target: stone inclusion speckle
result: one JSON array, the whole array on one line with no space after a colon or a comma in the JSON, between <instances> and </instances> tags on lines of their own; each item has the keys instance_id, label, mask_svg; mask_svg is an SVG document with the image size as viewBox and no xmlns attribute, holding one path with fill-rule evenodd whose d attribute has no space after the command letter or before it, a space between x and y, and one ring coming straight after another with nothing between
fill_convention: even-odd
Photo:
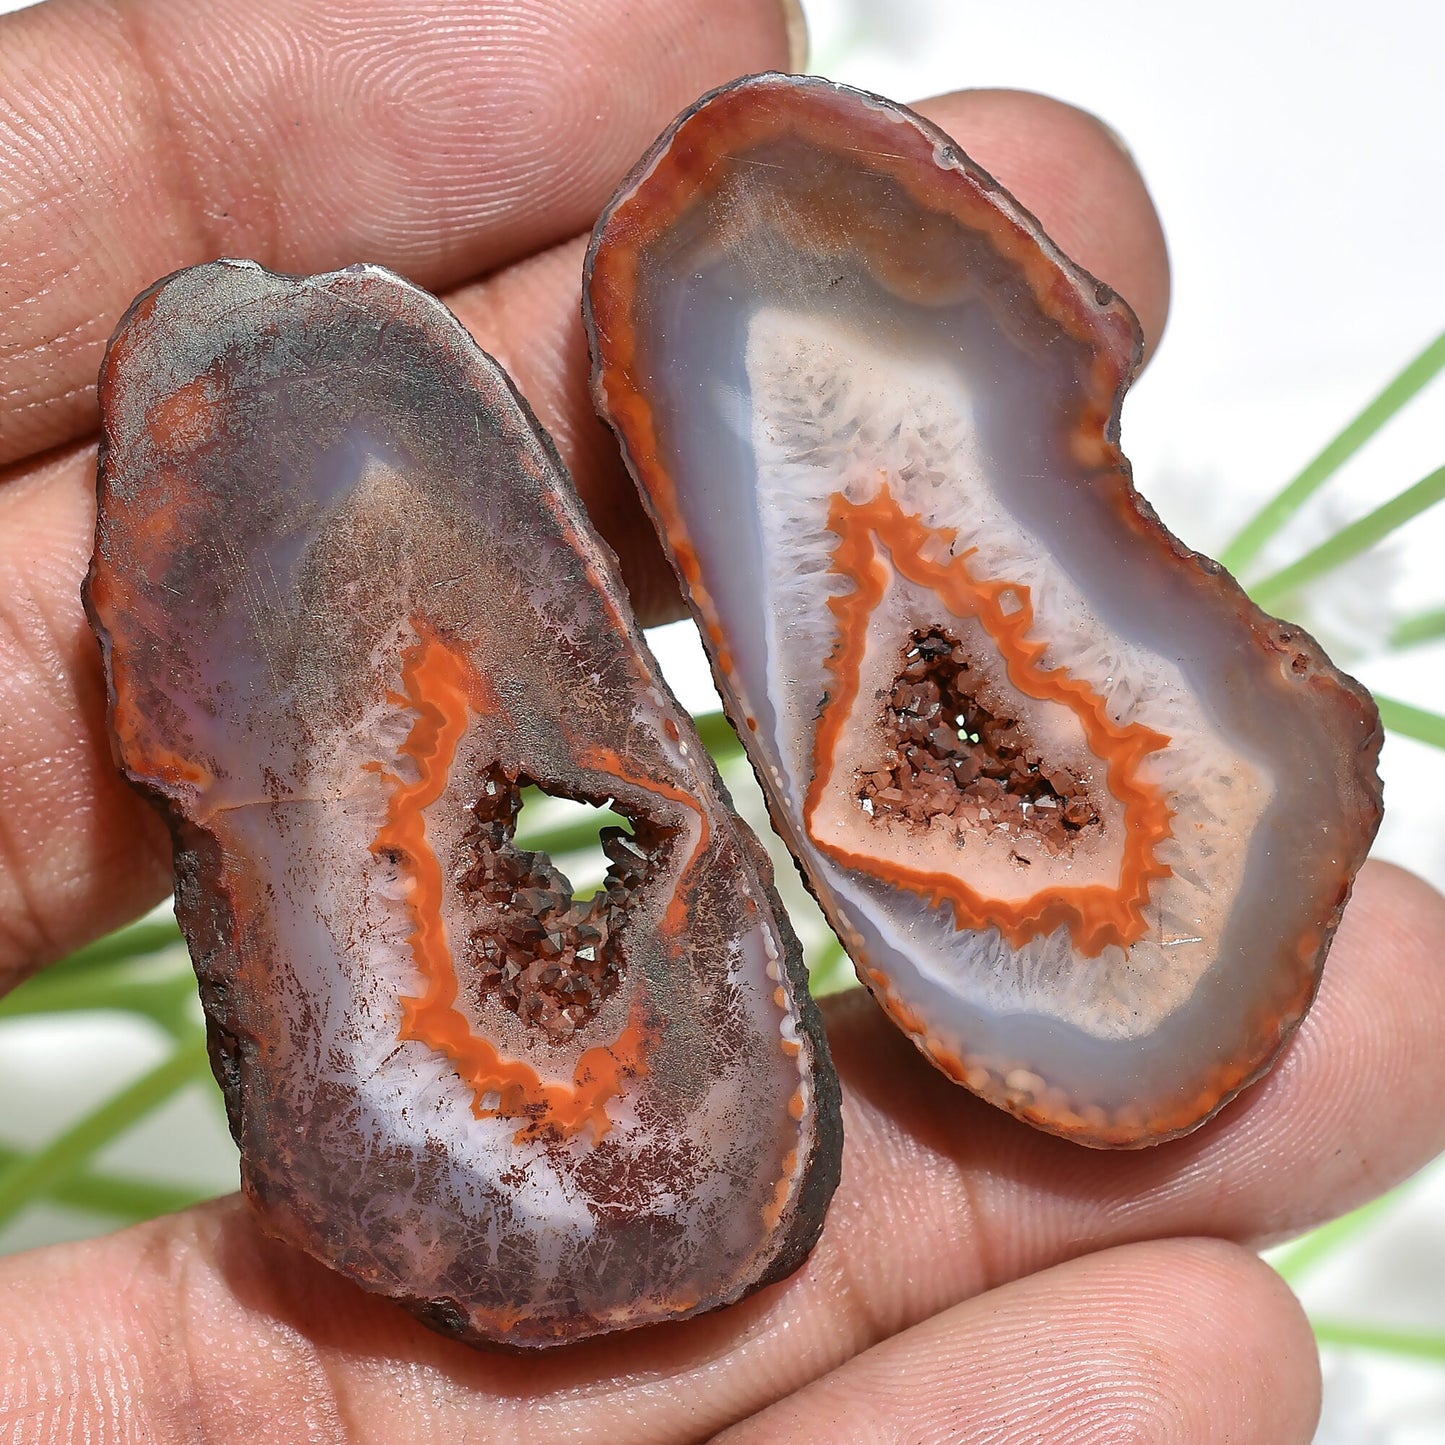
<instances>
[{"instance_id":1,"label":"stone inclusion speckle","mask_svg":"<svg viewBox=\"0 0 1445 1445\"><path fill-rule=\"evenodd\" d=\"M774 895L766 854L729 812L715 770L647 655L607 551L592 531L551 446L501 371L436 300L373 266L313 278L277 277L250 263L223 262L179 273L138 298L113 339L101 381L104 422L97 546L86 598L105 659L120 767L165 815L175 837L177 910L196 965L247 1194L267 1229L468 1341L539 1347L711 1309L796 1269L817 1237L839 1167L838 1091L795 941ZM604 839L611 865L603 891L584 903L546 857L515 846L519 789L531 782L555 796L610 806L629 824Z\"/></svg>"},{"instance_id":2,"label":"stone inclusion speckle","mask_svg":"<svg viewBox=\"0 0 1445 1445\"><path fill-rule=\"evenodd\" d=\"M911 633L893 685L882 705L883 741L877 768L860 774L857 798L865 813L880 823L895 818L922 830L953 825L964 848L967 833L1018 830L1043 840L1052 855L1066 850L1081 829L1098 823L1098 811L1089 800L1087 785L1066 767L1056 766L1006 705L984 697L988 664L972 657L953 635L935 626ZM1030 867L1022 853L1015 860Z\"/></svg>"},{"instance_id":3,"label":"stone inclusion speckle","mask_svg":"<svg viewBox=\"0 0 1445 1445\"><path fill-rule=\"evenodd\" d=\"M1296 628L1264 616L1220 568L1171 537L1135 493L1117 439L1120 402L1142 354L1136 319L1109 290L1063 257L1024 210L935 127L900 106L823 80L770 75L725 86L682 116L627 178L593 233L585 300L598 409L613 425L697 617L724 697L784 835L868 986L925 1053L950 1076L1032 1123L1093 1146L1139 1146L1191 1130L1266 1068L1309 1005L1339 913L1380 818L1378 715L1369 697ZM918 660L945 645L958 664Z\"/></svg>"}]
</instances>

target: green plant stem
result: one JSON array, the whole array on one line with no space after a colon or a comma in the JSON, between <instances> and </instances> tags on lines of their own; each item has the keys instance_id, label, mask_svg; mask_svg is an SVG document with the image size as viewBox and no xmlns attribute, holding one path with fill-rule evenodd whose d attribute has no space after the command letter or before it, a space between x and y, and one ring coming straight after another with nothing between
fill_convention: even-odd
<instances>
[{"instance_id":1,"label":"green plant stem","mask_svg":"<svg viewBox=\"0 0 1445 1445\"><path fill-rule=\"evenodd\" d=\"M523 842L528 849L546 852L554 858L596 845L599 829L606 823L594 816L541 829L534 833L528 833ZM723 713L713 713L694 720L704 745L716 761L723 762L741 755L741 745Z\"/></svg>"},{"instance_id":2,"label":"green plant stem","mask_svg":"<svg viewBox=\"0 0 1445 1445\"><path fill-rule=\"evenodd\" d=\"M187 1207L206 1196L204 1191L193 1187L155 1183L130 1177L86 1170L55 1181L45 1195L52 1201L71 1207L112 1215L129 1222L140 1221ZM0 1145L0 1170L7 1169L25 1157L22 1151Z\"/></svg>"},{"instance_id":3,"label":"green plant stem","mask_svg":"<svg viewBox=\"0 0 1445 1445\"><path fill-rule=\"evenodd\" d=\"M173 918L160 920L143 920L108 935L52 965L45 972L45 977L52 978L71 973L86 972L99 967L157 953L182 941L179 929Z\"/></svg>"},{"instance_id":4,"label":"green plant stem","mask_svg":"<svg viewBox=\"0 0 1445 1445\"><path fill-rule=\"evenodd\" d=\"M1290 1284L1297 1287L1304 1277L1359 1235L1396 1203L1400 1191L1396 1190L1316 1229L1282 1250L1272 1261L1276 1272Z\"/></svg>"},{"instance_id":5,"label":"green plant stem","mask_svg":"<svg viewBox=\"0 0 1445 1445\"><path fill-rule=\"evenodd\" d=\"M846 984L847 956L840 942L834 937L830 937L817 951L815 959L809 961L809 988L816 998L841 990Z\"/></svg>"},{"instance_id":6,"label":"green plant stem","mask_svg":"<svg viewBox=\"0 0 1445 1445\"><path fill-rule=\"evenodd\" d=\"M1445 465L1429 474L1404 492L1355 522L1346 526L1301 558L1250 587L1249 591L1258 604L1267 609L1300 587L1334 569L1375 544L1423 511L1445 499Z\"/></svg>"},{"instance_id":7,"label":"green plant stem","mask_svg":"<svg viewBox=\"0 0 1445 1445\"><path fill-rule=\"evenodd\" d=\"M1428 643L1445 636L1445 608L1425 612L1402 620L1396 627L1390 639L1391 646L1401 649Z\"/></svg>"},{"instance_id":8,"label":"green plant stem","mask_svg":"<svg viewBox=\"0 0 1445 1445\"><path fill-rule=\"evenodd\" d=\"M1445 716L1377 693L1375 700L1386 728L1390 730L1445 750Z\"/></svg>"},{"instance_id":9,"label":"green plant stem","mask_svg":"<svg viewBox=\"0 0 1445 1445\"><path fill-rule=\"evenodd\" d=\"M715 712L697 717L694 722L701 740L716 762L722 762L741 756L742 746L737 735L724 713Z\"/></svg>"},{"instance_id":10,"label":"green plant stem","mask_svg":"<svg viewBox=\"0 0 1445 1445\"><path fill-rule=\"evenodd\" d=\"M203 1039L176 1049L168 1058L86 1115L41 1149L18 1158L0 1172L0 1222L6 1221L39 1196L52 1190L61 1180L73 1175L99 1150L192 1081L202 1077L207 1067L207 1055Z\"/></svg>"},{"instance_id":11,"label":"green plant stem","mask_svg":"<svg viewBox=\"0 0 1445 1445\"><path fill-rule=\"evenodd\" d=\"M141 1013L162 1022L172 1019L180 1006L194 996L196 989L194 976L187 967L184 973L177 971L150 978L109 977L109 972L95 979L72 974L56 977L43 973L0 1001L0 1018L28 1017L43 1014L112 1009Z\"/></svg>"},{"instance_id":12,"label":"green plant stem","mask_svg":"<svg viewBox=\"0 0 1445 1445\"><path fill-rule=\"evenodd\" d=\"M607 825L604 820L593 818L582 818L575 822L541 830L518 837L518 845L532 851L545 852L555 860L568 853L580 851L597 844L600 828Z\"/></svg>"},{"instance_id":13,"label":"green plant stem","mask_svg":"<svg viewBox=\"0 0 1445 1445\"><path fill-rule=\"evenodd\" d=\"M1368 1349L1388 1354L1445 1364L1445 1335L1436 1332L1372 1326L1330 1319L1314 1318L1312 1324L1317 1338L1322 1344Z\"/></svg>"},{"instance_id":14,"label":"green plant stem","mask_svg":"<svg viewBox=\"0 0 1445 1445\"><path fill-rule=\"evenodd\" d=\"M1219 559L1230 571L1238 573L1249 563L1331 475L1445 367L1445 333L1441 334L1403 369L1396 377L1271 500L1247 523Z\"/></svg>"}]
</instances>

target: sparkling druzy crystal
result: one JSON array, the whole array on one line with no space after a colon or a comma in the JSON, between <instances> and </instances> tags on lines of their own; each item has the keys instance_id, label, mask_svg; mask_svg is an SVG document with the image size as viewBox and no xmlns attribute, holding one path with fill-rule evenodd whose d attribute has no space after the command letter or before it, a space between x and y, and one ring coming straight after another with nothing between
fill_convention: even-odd
<instances>
[{"instance_id":1,"label":"sparkling druzy crystal","mask_svg":"<svg viewBox=\"0 0 1445 1445\"><path fill-rule=\"evenodd\" d=\"M178 273L137 300L112 342L102 379L104 425L97 546L87 597L110 677L112 725L123 771L162 811L176 839L177 910L195 961L248 1195L269 1230L464 1339L535 1347L711 1309L795 1269L815 1240L839 1169L838 1088L764 851L730 813L716 773L645 649L607 550L591 529L553 449L504 374L440 304L393 274L368 266L314 278L277 277L250 263L224 262ZM547 857L515 845L520 786L611 808L631 823L602 836L611 864L603 890L581 901Z\"/></svg>"},{"instance_id":2,"label":"sparkling druzy crystal","mask_svg":"<svg viewBox=\"0 0 1445 1445\"><path fill-rule=\"evenodd\" d=\"M900 106L820 80L764 75L720 90L680 118L630 176L597 225L589 257L586 305L598 408L614 427L700 623L723 693L785 836L868 985L929 1057L952 1078L1037 1125L1098 1147L1147 1144L1193 1128L1266 1067L1307 1008L1338 916L1379 819L1378 717L1369 697L1296 628L1262 615L1223 570L1170 537L1134 491L1116 440L1120 400L1141 356L1137 321L1119 298L1060 254L1033 219L937 129Z\"/></svg>"}]
</instances>

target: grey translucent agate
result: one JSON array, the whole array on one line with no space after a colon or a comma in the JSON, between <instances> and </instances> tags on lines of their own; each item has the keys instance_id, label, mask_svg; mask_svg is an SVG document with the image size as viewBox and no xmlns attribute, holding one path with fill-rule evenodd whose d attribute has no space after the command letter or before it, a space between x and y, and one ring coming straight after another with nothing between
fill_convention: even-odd
<instances>
[{"instance_id":1,"label":"grey translucent agate","mask_svg":"<svg viewBox=\"0 0 1445 1445\"><path fill-rule=\"evenodd\" d=\"M1264 1067L1306 1006L1329 935L1378 814L1370 783L1379 730L1372 709L1302 633L1259 615L1225 575L1172 540L1133 495L1123 459L1103 470L1076 461L1068 419L1080 411L1121 304L1039 238L1033 262L1071 290L1071 304L1102 319L1094 348L1049 313L1023 274L1004 279L990 230L919 201L956 185L976 214L981 194L1009 236L1033 223L927 123L885 102L821 82L764 76L724 90L683 117L636 170L594 233L591 288L596 394L670 543L697 558L692 598L727 702L784 834L860 969L935 1061L990 1099L1090 1144L1143 1144L1191 1126L1221 1102L1220 1067L1240 1059L1224 1098ZM841 866L817 847L801 819L817 716L828 703L837 627L826 603L854 585L830 570L829 496L869 497L881 486L931 526L954 528L983 575L1027 585L1048 667L1066 667L1105 696L1115 722L1141 722L1171 739L1144 770L1170 796L1174 828L1160 855L1174 871L1151 889L1143 939L1084 957L1063 928L1013 949L995 929L956 929L951 908ZM919 627L946 622L937 598L916 598L898 614ZM927 216L927 260L908 261L908 238ZM805 208L827 193L828 219L810 228ZM917 187L898 182L899 157L916 158ZM637 396L648 405L649 435L633 422ZM669 222L635 241L658 210Z\"/></svg>"},{"instance_id":2,"label":"grey translucent agate","mask_svg":"<svg viewBox=\"0 0 1445 1445\"><path fill-rule=\"evenodd\" d=\"M797 1267L815 1239L838 1171L837 1094L794 940L772 892L766 855L725 809L716 773L645 651L613 570L555 456L502 372L434 298L375 266L301 279L230 261L178 274L139 299L113 342L103 387L106 424L99 532L89 602L107 657L118 748L128 776L160 805L176 836L178 908L195 958L249 1196L270 1229L455 1336L543 1346L713 1308ZM474 805L492 769L576 798L610 799L671 837L627 903L621 986L572 1040L549 1044L478 988L463 942L485 918L464 893ZM549 1080L569 1081L585 1050L606 1048L638 1017L647 1031L646 1063L607 1104L607 1129L527 1134L529 1119L497 1094L480 1100L444 1053L400 1034L403 1000L423 995L406 872L378 840L394 779L416 775L401 748L423 711L400 697L404 660L425 627L445 636L482 679L443 794L426 812L427 837L445 880L441 911L471 1028Z\"/></svg>"}]
</instances>

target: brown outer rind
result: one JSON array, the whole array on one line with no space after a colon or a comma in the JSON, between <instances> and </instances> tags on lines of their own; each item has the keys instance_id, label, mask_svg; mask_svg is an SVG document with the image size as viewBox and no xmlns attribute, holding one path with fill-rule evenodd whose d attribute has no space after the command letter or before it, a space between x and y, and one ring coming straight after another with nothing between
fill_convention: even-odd
<instances>
[{"instance_id":1,"label":"brown outer rind","mask_svg":"<svg viewBox=\"0 0 1445 1445\"><path fill-rule=\"evenodd\" d=\"M669 703L692 759L726 815L732 815L736 839L770 909L781 948L779 960L790 985L800 1033L805 1035L814 1066L811 1078L816 1127L792 1219L770 1267L740 1291L738 1298L790 1276L803 1264L819 1238L841 1171L842 1131L839 1087L820 1013L811 996L801 946L777 894L771 860L765 848L737 818L717 767L659 673L626 598L615 553L593 528L578 498L572 493L555 514L575 551L584 557L613 624L635 656L651 662L652 682ZM236 901L216 885L223 840L186 811L155 779L136 773L128 764L115 727L118 698L112 656L114 642L95 599L101 570L99 547L82 585L82 602L100 649L107 692L109 734L118 772L160 814L171 836L174 850L175 912L193 960L206 1019L209 1059L225 1103L231 1133L241 1142L250 1098L265 1096L252 1082L263 1045L246 1023L236 942L241 932ZM400 1304L433 1330L471 1345L522 1353L572 1342L573 1338L508 1337L471 1328L467 1308L453 1299L408 1296L346 1268L340 1257L323 1259L360 1286ZM287 1199L286 1171L245 1158L241 1182L263 1228L285 1243L296 1243L270 1216L268 1204ZM469 349L493 372L532 434L544 466L570 494L570 478L553 441L502 367L467 338ZM178 273L160 279L136 297L116 327L100 373L100 396L124 384L113 370L115 344L134 320ZM280 274L279 279L324 284L356 274L385 277L424 297L406 279L377 266L355 266L329 276L305 278ZM98 458L97 489L100 517L104 518L110 458L107 434L102 430ZM713 1304L679 1308L671 1318L685 1319L717 1307ZM211 264L253 266L250 262L225 261Z\"/></svg>"},{"instance_id":2,"label":"brown outer rind","mask_svg":"<svg viewBox=\"0 0 1445 1445\"><path fill-rule=\"evenodd\" d=\"M883 97L818 78L768 73L743 78L708 93L678 117L626 177L594 227L584 266L583 313L592 358L591 389L595 408L612 429L697 623L729 718L747 746L756 721L741 714L728 681L733 664L669 475L660 457L645 379L635 375L637 331L632 312L638 270L648 245L682 214L723 157L784 130L827 146L846 133L851 151L904 188L919 206L986 231L996 251L1015 264L1043 312L1094 351L1087 393L1063 426L1072 459L1085 469L1121 527L1194 574L1195 585L1231 608L1263 655L1279 655L1337 717L1340 733L1357 738L1355 792L1361 803L1354 852L1341 859L1338 897L1311 950L1233 1066L1222 1067L1186 1116L1115 1120L1102 1125L1071 1111L1045 1111L1011 1094L999 1072L947 1053L929 1038L927 1024L891 992L886 975L857 958L857 940L837 916L826 887L805 867L789 820L751 746L747 748L776 829L793 850L802 877L856 958L860 978L924 1054L948 1076L1035 1126L1093 1148L1138 1148L1180 1136L1198 1127L1268 1070L1314 999L1333 935L1382 816L1382 788L1376 766L1384 732L1369 690L1333 666L1316 640L1299 626L1264 614L1220 563L1189 548L1165 528L1149 502L1137 493L1118 439L1123 399L1144 357L1142 331L1128 303L1058 249L1030 212L929 120Z\"/></svg>"}]
</instances>

